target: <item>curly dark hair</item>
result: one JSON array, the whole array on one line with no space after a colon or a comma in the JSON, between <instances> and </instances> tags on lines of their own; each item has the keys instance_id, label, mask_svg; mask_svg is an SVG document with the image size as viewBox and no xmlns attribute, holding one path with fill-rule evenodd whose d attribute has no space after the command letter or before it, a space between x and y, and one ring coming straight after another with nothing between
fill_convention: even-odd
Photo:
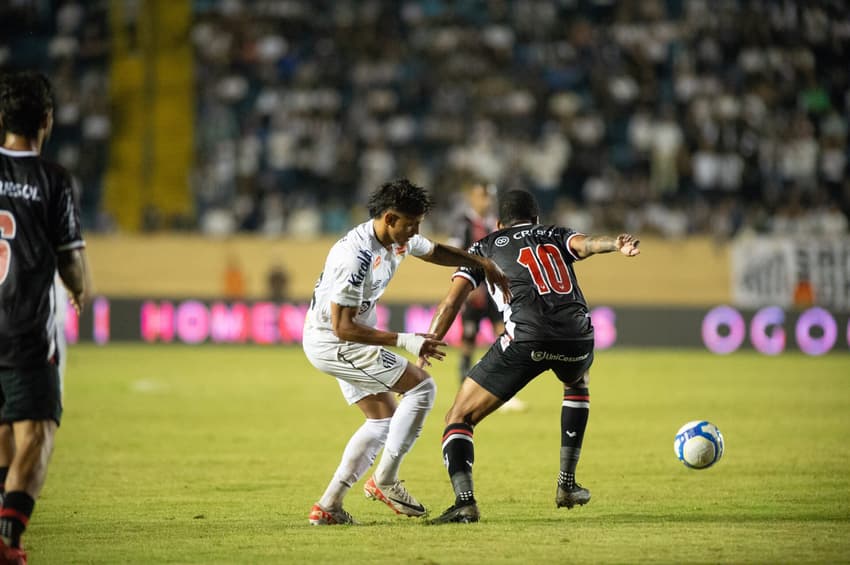
<instances>
[{"instance_id":1,"label":"curly dark hair","mask_svg":"<svg viewBox=\"0 0 850 565\"><path fill-rule=\"evenodd\" d=\"M382 214L390 209L413 216L426 214L433 208L433 201L424 188L415 185L405 178L400 178L384 184L371 194L367 205L371 218L377 218Z\"/></svg>"},{"instance_id":2,"label":"curly dark hair","mask_svg":"<svg viewBox=\"0 0 850 565\"><path fill-rule=\"evenodd\" d=\"M539 215L539 206L534 196L529 192L522 190L510 190L503 195L500 199L499 206L499 219L500 223L506 226L510 225L519 221L535 221Z\"/></svg>"},{"instance_id":3,"label":"curly dark hair","mask_svg":"<svg viewBox=\"0 0 850 565\"><path fill-rule=\"evenodd\" d=\"M49 81L43 74L31 71L0 74L0 122L4 131L32 138L37 136L45 118L53 107L52 89Z\"/></svg>"}]
</instances>

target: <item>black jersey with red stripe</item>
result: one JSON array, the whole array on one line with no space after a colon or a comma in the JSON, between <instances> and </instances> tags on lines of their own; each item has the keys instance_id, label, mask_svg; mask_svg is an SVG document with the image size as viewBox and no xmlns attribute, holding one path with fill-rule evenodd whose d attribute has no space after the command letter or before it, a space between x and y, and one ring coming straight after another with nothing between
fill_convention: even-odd
<instances>
[{"instance_id":1,"label":"black jersey with red stripe","mask_svg":"<svg viewBox=\"0 0 850 565\"><path fill-rule=\"evenodd\" d=\"M0 147L0 367L9 368L43 365L52 355L55 347L56 330L53 314L54 309L52 287L57 266L57 252L83 247L78 209L73 193L70 175L60 166L46 161L32 151L10 151Z\"/></svg>"},{"instance_id":2,"label":"black jersey with red stripe","mask_svg":"<svg viewBox=\"0 0 850 565\"><path fill-rule=\"evenodd\" d=\"M578 260L569 247L569 239L580 234L569 228L550 225L522 224L494 232L473 244L469 252L492 259L499 265L508 277L513 298L510 304L504 304L501 292L497 290L493 297L500 309L505 310L506 331L514 341L568 341L593 338L593 329L590 320L588 307L574 272L573 263ZM463 267L457 270L454 276L462 276L477 287L485 281L483 270Z\"/></svg>"}]
</instances>

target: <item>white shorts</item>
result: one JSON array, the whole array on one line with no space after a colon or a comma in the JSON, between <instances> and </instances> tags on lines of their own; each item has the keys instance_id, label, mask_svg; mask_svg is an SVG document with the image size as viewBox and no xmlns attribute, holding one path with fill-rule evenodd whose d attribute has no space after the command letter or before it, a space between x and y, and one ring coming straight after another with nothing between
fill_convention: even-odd
<instances>
[{"instance_id":1,"label":"white shorts","mask_svg":"<svg viewBox=\"0 0 850 565\"><path fill-rule=\"evenodd\" d=\"M317 369L337 378L345 400L351 405L370 395L389 391L404 373L408 363L407 359L380 346L368 345L347 342L341 343L312 343L305 334L303 344L303 348L307 358Z\"/></svg>"}]
</instances>

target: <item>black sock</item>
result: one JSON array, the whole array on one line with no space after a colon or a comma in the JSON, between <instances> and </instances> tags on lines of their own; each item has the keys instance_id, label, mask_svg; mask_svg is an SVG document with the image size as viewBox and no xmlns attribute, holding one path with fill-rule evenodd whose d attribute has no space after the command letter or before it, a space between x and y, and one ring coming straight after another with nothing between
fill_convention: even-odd
<instances>
[{"instance_id":1,"label":"black sock","mask_svg":"<svg viewBox=\"0 0 850 565\"><path fill-rule=\"evenodd\" d=\"M0 506L2 506L2 502L5 491L5 481L8 475L9 467L7 466L2 466L0 469Z\"/></svg>"},{"instance_id":2,"label":"black sock","mask_svg":"<svg viewBox=\"0 0 850 565\"><path fill-rule=\"evenodd\" d=\"M468 374L471 367L471 355L467 354L462 354L460 364L460 378L461 384Z\"/></svg>"},{"instance_id":3,"label":"black sock","mask_svg":"<svg viewBox=\"0 0 850 565\"><path fill-rule=\"evenodd\" d=\"M560 468L558 484L567 489L573 488L575 484L575 472L580 456L582 443L588 420L590 403L589 390L585 388L567 388L564 393L561 418L561 433Z\"/></svg>"},{"instance_id":4,"label":"black sock","mask_svg":"<svg viewBox=\"0 0 850 565\"><path fill-rule=\"evenodd\" d=\"M29 494L23 491L12 491L5 494L3 507L0 511L0 537L7 546L13 548L19 548L21 535L25 530L33 511L35 501Z\"/></svg>"},{"instance_id":5,"label":"black sock","mask_svg":"<svg viewBox=\"0 0 850 565\"><path fill-rule=\"evenodd\" d=\"M455 423L447 426L444 432L442 442L442 450L444 461L448 471L456 497L455 506L462 506L476 503L473 493L472 465L474 460L473 427L463 423Z\"/></svg>"}]
</instances>

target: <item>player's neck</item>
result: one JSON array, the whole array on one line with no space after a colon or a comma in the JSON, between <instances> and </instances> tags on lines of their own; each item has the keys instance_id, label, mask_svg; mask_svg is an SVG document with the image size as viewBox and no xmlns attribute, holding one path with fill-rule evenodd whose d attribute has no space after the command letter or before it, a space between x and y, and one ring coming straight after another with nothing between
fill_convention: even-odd
<instances>
[{"instance_id":1,"label":"player's neck","mask_svg":"<svg viewBox=\"0 0 850 565\"><path fill-rule=\"evenodd\" d=\"M31 151L40 154L43 139L41 135L36 138L32 138L8 132L7 131L3 144L3 148L12 151Z\"/></svg>"},{"instance_id":2,"label":"player's neck","mask_svg":"<svg viewBox=\"0 0 850 565\"><path fill-rule=\"evenodd\" d=\"M387 232L385 224L374 219L373 219L372 223L373 231L375 237L384 248L390 249L393 242L390 236Z\"/></svg>"},{"instance_id":3,"label":"player's neck","mask_svg":"<svg viewBox=\"0 0 850 565\"><path fill-rule=\"evenodd\" d=\"M533 225L537 223L537 218L532 219L526 219L518 220L514 221L507 225L502 226L505 228L509 228L521 226L526 225Z\"/></svg>"}]
</instances>

